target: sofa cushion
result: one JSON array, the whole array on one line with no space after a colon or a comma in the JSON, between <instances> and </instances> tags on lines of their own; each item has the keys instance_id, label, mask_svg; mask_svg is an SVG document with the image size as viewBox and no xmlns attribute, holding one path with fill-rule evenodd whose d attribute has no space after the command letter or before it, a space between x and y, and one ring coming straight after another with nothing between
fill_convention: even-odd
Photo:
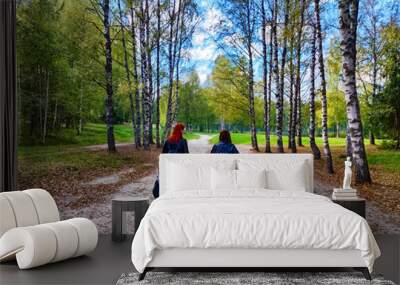
<instances>
[{"instance_id":1,"label":"sofa cushion","mask_svg":"<svg viewBox=\"0 0 400 285\"><path fill-rule=\"evenodd\" d=\"M31 226L39 224L39 220L37 212L33 201L30 196L22 191L12 191L10 192L4 192L0 194L3 197L7 199L13 211L15 221L17 227Z\"/></svg>"},{"instance_id":2,"label":"sofa cushion","mask_svg":"<svg viewBox=\"0 0 400 285\"><path fill-rule=\"evenodd\" d=\"M0 194L0 237L6 232L11 229L16 227L16 221L12 207L10 203L6 197Z\"/></svg>"},{"instance_id":3,"label":"sofa cushion","mask_svg":"<svg viewBox=\"0 0 400 285\"><path fill-rule=\"evenodd\" d=\"M57 206L53 198L50 193L45 190L41 189L29 189L22 192L29 195L34 204L39 221L38 220L39 224L47 223L56 222L60 220Z\"/></svg>"}]
</instances>

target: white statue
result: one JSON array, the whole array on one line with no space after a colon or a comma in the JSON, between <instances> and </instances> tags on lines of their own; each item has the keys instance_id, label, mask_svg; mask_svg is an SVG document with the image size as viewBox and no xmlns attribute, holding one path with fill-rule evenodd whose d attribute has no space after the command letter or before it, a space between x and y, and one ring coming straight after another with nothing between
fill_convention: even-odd
<instances>
[{"instance_id":1,"label":"white statue","mask_svg":"<svg viewBox=\"0 0 400 285\"><path fill-rule=\"evenodd\" d=\"M343 181L343 189L353 189L351 188L352 172L352 166L351 157L347 157L347 159L345 162L344 180Z\"/></svg>"}]
</instances>

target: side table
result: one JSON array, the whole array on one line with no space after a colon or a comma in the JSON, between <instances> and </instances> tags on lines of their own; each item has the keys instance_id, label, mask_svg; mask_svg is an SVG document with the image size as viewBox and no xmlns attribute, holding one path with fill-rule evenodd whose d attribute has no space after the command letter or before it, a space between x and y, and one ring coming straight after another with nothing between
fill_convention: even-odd
<instances>
[{"instance_id":1,"label":"side table","mask_svg":"<svg viewBox=\"0 0 400 285\"><path fill-rule=\"evenodd\" d=\"M149 206L149 201L147 198L133 197L124 197L112 199L112 241L123 241L126 237L126 231L127 225L126 216L126 212L134 212L135 216L135 228L134 233L138 228L141 220L144 216Z\"/></svg>"},{"instance_id":2,"label":"side table","mask_svg":"<svg viewBox=\"0 0 400 285\"><path fill-rule=\"evenodd\" d=\"M354 212L364 218L366 217L366 200L362 198L356 197L358 198L346 199L332 199L333 202L338 204L345 208Z\"/></svg>"}]
</instances>

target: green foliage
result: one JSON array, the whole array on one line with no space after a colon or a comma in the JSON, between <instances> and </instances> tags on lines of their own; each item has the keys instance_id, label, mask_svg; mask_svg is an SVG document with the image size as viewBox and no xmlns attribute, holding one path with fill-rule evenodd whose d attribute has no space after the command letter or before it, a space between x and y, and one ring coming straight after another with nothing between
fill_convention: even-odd
<instances>
[{"instance_id":1,"label":"green foliage","mask_svg":"<svg viewBox=\"0 0 400 285\"><path fill-rule=\"evenodd\" d=\"M188 130L209 131L211 125L215 120L215 116L213 112L209 112L211 108L206 94L207 94L206 90L202 89L200 86L199 78L196 72L192 72L189 77L187 81L181 84L179 96L179 104L178 121L184 123L187 129Z\"/></svg>"},{"instance_id":2,"label":"green foliage","mask_svg":"<svg viewBox=\"0 0 400 285\"><path fill-rule=\"evenodd\" d=\"M382 125L382 129L388 137L397 140L396 148L400 149L400 67L400 26L393 22L390 23L383 29L382 34L383 42L382 55L385 61L385 64L383 69L383 73L385 81L382 91L377 95L377 106L373 114L373 119L377 120L383 123Z\"/></svg>"},{"instance_id":3,"label":"green foliage","mask_svg":"<svg viewBox=\"0 0 400 285\"><path fill-rule=\"evenodd\" d=\"M104 76L103 57L102 53L103 43L102 33L96 27L101 27L100 18L88 12L89 0L33 0L23 1L18 5L17 14L17 51L19 108L19 135L21 144L42 142L47 144L47 139L53 140L59 135L63 133L62 129L71 129L80 130L80 125L86 122L99 122L103 120L105 91L101 84ZM115 113L116 122L122 122L126 115L123 98L116 98ZM119 69L117 65L114 70L117 74ZM118 47L113 51L118 55ZM60 137L60 142L65 138Z\"/></svg>"},{"instance_id":4,"label":"green foliage","mask_svg":"<svg viewBox=\"0 0 400 285\"><path fill-rule=\"evenodd\" d=\"M246 75L239 66L234 65L223 55L217 57L211 77L212 81L212 88L209 93L209 100L222 128L225 124L230 125L236 125L240 128L249 126L247 88L247 79Z\"/></svg>"},{"instance_id":5,"label":"green foliage","mask_svg":"<svg viewBox=\"0 0 400 285\"><path fill-rule=\"evenodd\" d=\"M327 73L328 77L327 88L328 114L328 128L334 128L335 130L336 137L340 137L342 132L345 136L346 128L346 114L344 93L339 87L341 72L341 55L339 43L338 39L332 39L330 45L329 52L327 58ZM318 114L320 119L320 104L318 104Z\"/></svg>"}]
</instances>

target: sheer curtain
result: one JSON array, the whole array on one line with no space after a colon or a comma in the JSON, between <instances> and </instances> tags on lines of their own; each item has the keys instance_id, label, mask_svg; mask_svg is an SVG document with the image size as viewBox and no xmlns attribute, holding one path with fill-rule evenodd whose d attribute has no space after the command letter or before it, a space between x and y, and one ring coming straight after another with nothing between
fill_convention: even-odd
<instances>
[{"instance_id":1,"label":"sheer curtain","mask_svg":"<svg viewBox=\"0 0 400 285\"><path fill-rule=\"evenodd\" d=\"M15 43L16 35L16 4L15 0L0 0L0 191L12 191L16 190L17 158L17 132L16 128L17 110L16 106L17 102L16 97L16 47Z\"/></svg>"}]
</instances>

